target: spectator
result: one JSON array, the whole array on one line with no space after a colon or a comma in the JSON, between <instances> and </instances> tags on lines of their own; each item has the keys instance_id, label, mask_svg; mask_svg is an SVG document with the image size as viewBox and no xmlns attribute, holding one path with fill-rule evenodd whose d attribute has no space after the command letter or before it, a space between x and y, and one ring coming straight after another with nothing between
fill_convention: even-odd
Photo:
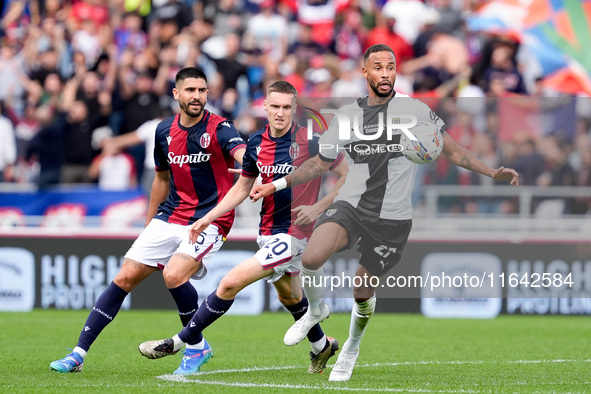
<instances>
[{"instance_id":1,"label":"spectator","mask_svg":"<svg viewBox=\"0 0 591 394\"><path fill-rule=\"evenodd\" d=\"M109 23L109 10L105 4L105 0L80 0L72 3L68 19L70 32L79 30L83 28L85 22L89 22L96 29L105 26Z\"/></svg>"},{"instance_id":2,"label":"spectator","mask_svg":"<svg viewBox=\"0 0 591 394\"><path fill-rule=\"evenodd\" d=\"M250 18L248 22L245 34L249 36L253 41L258 49L272 61L279 61L285 58L288 40L287 20L283 16L279 15L274 12L274 0L263 0L260 5L261 9L261 13L255 15Z\"/></svg>"},{"instance_id":3,"label":"spectator","mask_svg":"<svg viewBox=\"0 0 591 394\"><path fill-rule=\"evenodd\" d=\"M460 8L455 6L452 0L437 0L435 4L440 17L440 20L437 25L438 29L444 33L451 35L460 39L464 38L462 26L463 22L462 12Z\"/></svg>"},{"instance_id":4,"label":"spectator","mask_svg":"<svg viewBox=\"0 0 591 394\"><path fill-rule=\"evenodd\" d=\"M148 37L146 33L141 30L143 21L138 12L128 12L123 17L122 25L114 31L114 40L117 50L117 59L120 57L125 49L130 49L133 54L138 54L144 51L148 44Z\"/></svg>"},{"instance_id":5,"label":"spectator","mask_svg":"<svg viewBox=\"0 0 591 394\"><path fill-rule=\"evenodd\" d=\"M419 34L421 24L416 22L421 20L427 7L422 0L389 0L382 9L382 12L385 18L396 18L395 32L403 37L408 44L413 44Z\"/></svg>"},{"instance_id":6,"label":"spectator","mask_svg":"<svg viewBox=\"0 0 591 394\"><path fill-rule=\"evenodd\" d=\"M73 51L82 53L84 56L86 68L91 69L98 59L102 51L101 42L100 31L91 19L86 19L82 21L80 29L73 32L71 43Z\"/></svg>"},{"instance_id":7,"label":"spectator","mask_svg":"<svg viewBox=\"0 0 591 394\"><path fill-rule=\"evenodd\" d=\"M88 170L88 176L91 181L98 181L98 186L100 190L111 191L123 191L133 189L137 187L137 179L135 163L133 157L126 153L120 152L109 152L103 148L103 151L94 158ZM103 140L98 143L102 144ZM111 133L110 128L108 133Z\"/></svg>"},{"instance_id":8,"label":"spectator","mask_svg":"<svg viewBox=\"0 0 591 394\"><path fill-rule=\"evenodd\" d=\"M23 55L18 52L18 46L17 42L13 41L6 37L0 38L0 100L9 100L13 109L20 115L24 109L24 101L23 99L25 92L26 77L23 72L26 68Z\"/></svg>"},{"instance_id":9,"label":"spectator","mask_svg":"<svg viewBox=\"0 0 591 394\"><path fill-rule=\"evenodd\" d=\"M63 164L65 147L63 142L64 130L64 116L60 116L50 124L40 129L38 133L31 139L24 159L33 167L34 163L38 163L39 173L36 180L37 186L41 189L57 186L60 182L61 169Z\"/></svg>"},{"instance_id":10,"label":"spectator","mask_svg":"<svg viewBox=\"0 0 591 394\"><path fill-rule=\"evenodd\" d=\"M419 33L412 47L414 52L414 56L419 57L424 56L428 53L430 41L435 34L443 31L438 26L441 19L439 12L433 8L427 8L422 18L422 25Z\"/></svg>"},{"instance_id":11,"label":"spectator","mask_svg":"<svg viewBox=\"0 0 591 394\"><path fill-rule=\"evenodd\" d=\"M293 43L289 47L287 55L289 59L294 59L293 64L295 60L304 62L309 64L314 57L322 55L326 52L325 48L316 42L312 40L312 28L310 25L302 24L297 24L297 36Z\"/></svg>"},{"instance_id":12,"label":"spectator","mask_svg":"<svg viewBox=\"0 0 591 394\"><path fill-rule=\"evenodd\" d=\"M39 53L38 56L39 62L35 64L33 68L29 74L31 80L38 83L39 85L43 86L48 75L53 74L59 74L58 65L58 60L59 60L57 51L52 47L48 47L47 49Z\"/></svg>"},{"instance_id":13,"label":"spectator","mask_svg":"<svg viewBox=\"0 0 591 394\"><path fill-rule=\"evenodd\" d=\"M496 81L501 81L503 85L503 89L508 93L521 94L527 94L522 74L518 71L514 62L514 50L509 44L503 43L499 43L494 47L491 57L491 65L484 71L483 80L486 90L493 92L498 90L494 87L489 86Z\"/></svg>"},{"instance_id":14,"label":"spectator","mask_svg":"<svg viewBox=\"0 0 591 394\"><path fill-rule=\"evenodd\" d=\"M220 114L225 117L233 118L243 110L247 106L248 102L250 89L247 74L247 68L240 58L240 38L236 33L231 33L226 36L225 44L226 48L226 54L223 58L215 59L216 66L223 79L224 92L223 92L224 106L231 109L227 116Z\"/></svg>"},{"instance_id":15,"label":"spectator","mask_svg":"<svg viewBox=\"0 0 591 394\"><path fill-rule=\"evenodd\" d=\"M396 18L391 16L385 17L381 14L377 14L376 17L377 24L374 28L370 30L365 41L364 50L375 44L384 44L390 46L394 51L397 62L397 66L401 66L405 62L414 57L412 46L400 35L395 30Z\"/></svg>"},{"instance_id":16,"label":"spectator","mask_svg":"<svg viewBox=\"0 0 591 394\"><path fill-rule=\"evenodd\" d=\"M297 0L295 9L298 24L304 24L312 26L312 40L327 48L334 39L334 35L335 19L338 13L348 6L349 1L329 0L324 1L310 0Z\"/></svg>"},{"instance_id":17,"label":"spectator","mask_svg":"<svg viewBox=\"0 0 591 394\"><path fill-rule=\"evenodd\" d=\"M140 184L142 189L146 196L150 195L155 173L154 150L155 134L157 125L165 118L170 116L170 112L166 109L161 108L159 112L159 116L142 124L137 130L129 133L107 139L103 141L103 150L105 154L115 154L134 146L143 145L145 149L145 159L143 165L143 169Z\"/></svg>"},{"instance_id":18,"label":"spectator","mask_svg":"<svg viewBox=\"0 0 591 394\"><path fill-rule=\"evenodd\" d=\"M169 0L161 6L155 8L150 16L150 23L151 37L157 41L153 44L160 46L170 43L172 39L184 29L190 26L193 19L193 14L191 8L186 5L183 1L177 0Z\"/></svg>"},{"instance_id":19,"label":"spectator","mask_svg":"<svg viewBox=\"0 0 591 394\"><path fill-rule=\"evenodd\" d=\"M28 149L28 145L31 139L35 136L42 126L42 125L38 117L37 107L33 102L28 102L26 105L24 115L18 119L14 129L16 138L17 148L17 158L24 158Z\"/></svg>"},{"instance_id":20,"label":"spectator","mask_svg":"<svg viewBox=\"0 0 591 394\"><path fill-rule=\"evenodd\" d=\"M73 103L69 111L61 116L58 127L62 127L64 150L64 161L61 170L60 183L90 183L90 179L88 175L88 169L97 151L92 145L92 136L97 125L93 118L89 117L88 108L83 101L78 100Z\"/></svg>"},{"instance_id":21,"label":"spectator","mask_svg":"<svg viewBox=\"0 0 591 394\"><path fill-rule=\"evenodd\" d=\"M515 169L519 173L523 185L535 185L540 176L545 170L546 165L543 157L536 149L536 144L534 140L530 139L527 139L518 144L516 158L513 164Z\"/></svg>"},{"instance_id":22,"label":"spectator","mask_svg":"<svg viewBox=\"0 0 591 394\"><path fill-rule=\"evenodd\" d=\"M577 140L576 148L580 157L580 166L576 174L575 182L576 186L588 187L591 186L591 139L587 133L579 138ZM583 215L589 213L591 206L591 197L575 197L571 203L571 213Z\"/></svg>"},{"instance_id":23,"label":"spectator","mask_svg":"<svg viewBox=\"0 0 591 394\"><path fill-rule=\"evenodd\" d=\"M0 182L9 182L14 180L14 166L16 162L17 155L17 151L14 128L12 122L2 114L3 105L0 105Z\"/></svg>"},{"instance_id":24,"label":"spectator","mask_svg":"<svg viewBox=\"0 0 591 394\"><path fill-rule=\"evenodd\" d=\"M558 186L574 186L576 183L576 177L574 171L567 161L568 157L565 145L556 136L549 135L540 139L538 145L539 149L545 161L545 171L536 178L536 185L541 187ZM545 217L556 216L569 212L569 201L565 199L545 198L533 198L533 206L536 216Z\"/></svg>"},{"instance_id":25,"label":"spectator","mask_svg":"<svg viewBox=\"0 0 591 394\"><path fill-rule=\"evenodd\" d=\"M331 89L330 96L335 97L360 97L366 95L366 83L359 75L359 70L360 66L352 59L347 59L339 63L339 71L340 71L338 79L332 84Z\"/></svg>"},{"instance_id":26,"label":"spectator","mask_svg":"<svg viewBox=\"0 0 591 394\"><path fill-rule=\"evenodd\" d=\"M211 2L204 8L204 17L213 21L215 28L214 35L224 37L228 34L236 32L240 32L244 30L249 14L244 12L242 1L238 0L221 0L218 2Z\"/></svg>"},{"instance_id":27,"label":"spectator","mask_svg":"<svg viewBox=\"0 0 591 394\"><path fill-rule=\"evenodd\" d=\"M127 133L137 129L140 125L149 120L153 119L158 112L159 106L159 98L151 91L154 79L148 70L137 73L133 79L125 79L121 81L123 86L123 97L125 101L123 112L124 120L122 125L121 134Z\"/></svg>"},{"instance_id":28,"label":"spectator","mask_svg":"<svg viewBox=\"0 0 591 394\"><path fill-rule=\"evenodd\" d=\"M363 45L366 33L362 25L362 19L361 12L355 8L348 8L344 13L342 25L338 27L335 36L333 45L334 49L333 52L342 59L358 59L364 54Z\"/></svg>"}]
</instances>

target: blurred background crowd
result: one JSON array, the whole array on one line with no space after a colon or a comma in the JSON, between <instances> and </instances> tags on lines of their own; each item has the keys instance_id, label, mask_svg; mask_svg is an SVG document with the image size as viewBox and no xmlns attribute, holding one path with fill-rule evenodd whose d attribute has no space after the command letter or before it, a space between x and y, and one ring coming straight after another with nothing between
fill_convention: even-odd
<instances>
[{"instance_id":1,"label":"blurred background crowd","mask_svg":"<svg viewBox=\"0 0 591 394\"><path fill-rule=\"evenodd\" d=\"M201 67L208 77L210 90L207 109L233 120L245 138L266 122L261 105L266 85L280 79L290 81L304 97L356 97L368 94L360 72L364 50L378 42L392 47L397 57L397 90L427 102L447 122L451 136L492 167L503 165L519 170L522 185L553 186L591 186L591 145L589 137L591 103L584 87L568 91L530 64L528 54L522 51L523 39L512 32L468 29L467 19L489 2L479 0L121 0L7 0L3 2L0 41L0 180L6 183L34 184L43 189L71 183L97 183L103 190L123 190L140 186L148 193L154 171L151 146L156 123L178 110L171 93L176 72L187 65ZM466 185L486 183L488 179L460 169L441 159L420 169L414 202L422 204L421 186L428 184ZM443 211L476 213L490 211L510 214L518 209L510 199L460 200L453 197L440 200ZM590 205L590 198L565 199L562 208L565 213L586 214Z\"/></svg>"}]
</instances>

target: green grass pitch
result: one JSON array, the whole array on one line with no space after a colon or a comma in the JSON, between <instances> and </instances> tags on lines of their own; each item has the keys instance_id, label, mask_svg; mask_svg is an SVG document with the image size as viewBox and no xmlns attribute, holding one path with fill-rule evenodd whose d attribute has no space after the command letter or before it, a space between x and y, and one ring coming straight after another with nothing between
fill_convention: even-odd
<instances>
[{"instance_id":1,"label":"green grass pitch","mask_svg":"<svg viewBox=\"0 0 591 394\"><path fill-rule=\"evenodd\" d=\"M491 320L428 319L419 315L375 314L362 343L360 356L351 381L338 383L327 382L332 360L322 375L307 375L309 346L306 342L290 348L282 344L283 334L292 321L288 313L268 313L258 316L225 316L204 333L216 355L197 376L179 377L171 374L180 364L180 354L157 360L144 359L136 349L142 341L170 337L179 330L179 318L171 311L122 311L95 343L88 355L82 372L66 374L50 372L48 363L67 354L67 347L73 348L89 311L36 310L30 313L0 313L0 335L2 346L0 353L0 393L23 392L48 393L79 392L83 393L102 392L248 392L282 393L289 392L445 392L449 393L486 392L589 392L591 385L591 320L587 317L531 316L504 316ZM344 342L348 334L349 314L333 314L323 325L326 333Z\"/></svg>"}]
</instances>

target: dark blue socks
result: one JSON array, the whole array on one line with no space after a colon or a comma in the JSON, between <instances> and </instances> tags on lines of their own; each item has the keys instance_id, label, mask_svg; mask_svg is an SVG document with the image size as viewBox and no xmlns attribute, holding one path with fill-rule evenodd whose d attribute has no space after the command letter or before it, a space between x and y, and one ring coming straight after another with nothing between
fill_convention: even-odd
<instances>
[{"instance_id":1,"label":"dark blue socks","mask_svg":"<svg viewBox=\"0 0 591 394\"><path fill-rule=\"evenodd\" d=\"M198 344L203 338L202 331L207 327L214 323L215 321L229 310L234 301L235 300L223 300L216 295L216 291L213 291L203 302L189 323L178 335L183 342L190 344Z\"/></svg>"},{"instance_id":2,"label":"dark blue socks","mask_svg":"<svg viewBox=\"0 0 591 394\"><path fill-rule=\"evenodd\" d=\"M79 337L77 346L87 351L101 332L108 324L112 322L120 309L123 302L128 293L124 291L115 284L111 282L104 292L99 296L88 317L84 327Z\"/></svg>"},{"instance_id":3,"label":"dark blue socks","mask_svg":"<svg viewBox=\"0 0 591 394\"><path fill-rule=\"evenodd\" d=\"M194 286L189 281L177 287L169 290L176 303L179 316L184 327L190 322L198 307L198 294Z\"/></svg>"}]
</instances>

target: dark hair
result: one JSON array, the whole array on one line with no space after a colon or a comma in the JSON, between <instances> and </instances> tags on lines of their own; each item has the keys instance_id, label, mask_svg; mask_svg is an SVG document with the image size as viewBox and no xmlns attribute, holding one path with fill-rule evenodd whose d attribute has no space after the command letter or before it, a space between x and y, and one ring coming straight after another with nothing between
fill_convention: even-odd
<instances>
[{"instance_id":1,"label":"dark hair","mask_svg":"<svg viewBox=\"0 0 591 394\"><path fill-rule=\"evenodd\" d=\"M372 53L382 52L386 51L387 52L391 52L394 57L394 58L396 62L396 58L394 52L389 46L382 44L376 44L371 46L365 51L364 56L364 63L366 62L369 57Z\"/></svg>"},{"instance_id":2,"label":"dark hair","mask_svg":"<svg viewBox=\"0 0 591 394\"><path fill-rule=\"evenodd\" d=\"M182 69L176 74L175 81L175 85L178 89L179 86L185 79L190 78L203 79L207 84L207 78L204 72L200 69L196 67L187 67Z\"/></svg>"},{"instance_id":3,"label":"dark hair","mask_svg":"<svg viewBox=\"0 0 591 394\"><path fill-rule=\"evenodd\" d=\"M268 95L273 92L284 93L294 95L292 96L297 97L298 94L297 91L293 85L286 81L277 81L273 83L267 88L267 95Z\"/></svg>"}]
</instances>

